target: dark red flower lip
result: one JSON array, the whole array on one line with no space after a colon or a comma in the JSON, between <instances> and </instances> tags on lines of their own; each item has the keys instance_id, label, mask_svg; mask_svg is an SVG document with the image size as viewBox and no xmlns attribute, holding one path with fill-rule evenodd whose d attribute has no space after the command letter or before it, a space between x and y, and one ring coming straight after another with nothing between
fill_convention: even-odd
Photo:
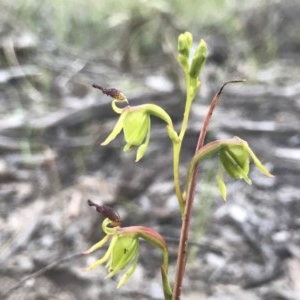
<instances>
[{"instance_id":1,"label":"dark red flower lip","mask_svg":"<svg viewBox=\"0 0 300 300\"><path fill-rule=\"evenodd\" d=\"M107 218L112 221L111 225L114 227L119 226L121 225L121 221L120 217L118 213L108 206L104 205L99 205L95 203L89 199L90 200L87 200L89 206L95 207L97 212L98 212L103 215L106 219Z\"/></svg>"}]
</instances>

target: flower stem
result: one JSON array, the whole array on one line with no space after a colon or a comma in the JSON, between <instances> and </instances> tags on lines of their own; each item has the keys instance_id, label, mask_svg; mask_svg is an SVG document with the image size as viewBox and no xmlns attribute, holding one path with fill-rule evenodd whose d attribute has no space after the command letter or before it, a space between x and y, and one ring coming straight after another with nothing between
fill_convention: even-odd
<instances>
[{"instance_id":1,"label":"flower stem","mask_svg":"<svg viewBox=\"0 0 300 300\"><path fill-rule=\"evenodd\" d=\"M181 215L183 215L184 209L184 202L182 193L181 188L180 182L179 165L180 154L182 141L178 142L180 143L173 143L173 175L174 181L175 191L178 201L180 207Z\"/></svg>"},{"instance_id":2,"label":"flower stem","mask_svg":"<svg viewBox=\"0 0 300 300\"><path fill-rule=\"evenodd\" d=\"M191 107L192 102L196 94L194 90L192 93L191 86L191 81L192 79L189 74L186 74L186 83L187 89L185 106L183 118L179 135L179 140L181 140L177 143L173 143L173 171L174 183L176 195L177 196L180 207L181 212L181 216L183 216L185 203L185 200L183 196L180 184L180 179L179 168L180 156L183 138L184 138L188 123ZM197 81L198 83L198 78Z\"/></svg>"}]
</instances>

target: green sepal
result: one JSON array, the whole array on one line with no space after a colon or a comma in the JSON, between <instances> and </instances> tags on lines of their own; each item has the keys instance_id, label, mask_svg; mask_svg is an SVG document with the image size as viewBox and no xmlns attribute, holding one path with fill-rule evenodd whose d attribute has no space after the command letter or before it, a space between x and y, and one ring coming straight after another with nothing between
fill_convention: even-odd
<instances>
[{"instance_id":1,"label":"green sepal","mask_svg":"<svg viewBox=\"0 0 300 300\"><path fill-rule=\"evenodd\" d=\"M131 265L126 272L121 278L117 286L117 288L119 288L128 281L128 280L134 272L137 266L138 262L138 255L136 254L133 258L132 264Z\"/></svg>"},{"instance_id":2,"label":"green sepal","mask_svg":"<svg viewBox=\"0 0 300 300\"><path fill-rule=\"evenodd\" d=\"M90 248L86 251L85 250L84 254L89 254L100 248L108 241L110 237L109 235L105 235L103 239L102 239L97 243Z\"/></svg>"},{"instance_id":3,"label":"green sepal","mask_svg":"<svg viewBox=\"0 0 300 300\"><path fill-rule=\"evenodd\" d=\"M115 237L113 237L110 244L108 249L103 257L95 262L96 263L91 264L90 266L85 269L87 270L91 270L99 266L108 260L110 257L112 250L113 249L116 242L116 241ZM108 235L107 237L109 237Z\"/></svg>"},{"instance_id":4,"label":"green sepal","mask_svg":"<svg viewBox=\"0 0 300 300\"><path fill-rule=\"evenodd\" d=\"M221 162L219 162L219 168L217 178L218 187L221 195L224 201L226 201L227 194L227 190L226 185L223 179L223 174L222 169Z\"/></svg>"},{"instance_id":5,"label":"green sepal","mask_svg":"<svg viewBox=\"0 0 300 300\"><path fill-rule=\"evenodd\" d=\"M126 117L127 113L127 111L124 111L120 116L114 128L107 138L100 144L103 146L109 144L111 141L115 139L118 134L122 131L124 125L124 121Z\"/></svg>"},{"instance_id":6,"label":"green sepal","mask_svg":"<svg viewBox=\"0 0 300 300\"><path fill-rule=\"evenodd\" d=\"M245 140L243 146L244 144L245 149L248 153L252 159L257 168L265 175L269 177L273 177L275 176L271 174L261 162L249 146L247 142Z\"/></svg>"}]
</instances>

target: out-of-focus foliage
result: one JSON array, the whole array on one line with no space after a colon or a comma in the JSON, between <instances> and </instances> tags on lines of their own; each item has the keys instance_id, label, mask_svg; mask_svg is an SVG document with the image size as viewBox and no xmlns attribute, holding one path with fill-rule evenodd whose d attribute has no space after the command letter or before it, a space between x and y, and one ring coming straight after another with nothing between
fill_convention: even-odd
<instances>
[{"instance_id":1,"label":"out-of-focus foliage","mask_svg":"<svg viewBox=\"0 0 300 300\"><path fill-rule=\"evenodd\" d=\"M100 52L113 50L120 53L122 62L125 66L130 64L132 57L140 56L151 57L159 47L164 47L164 51L167 51L169 41L173 41L179 32L188 29L196 35L203 35L203 29L234 35L241 32L242 26L241 15L250 7L262 6L258 0L251 1L251 4L235 0L188 1L178 0L171 1L163 0L148 1L144 0L127 1L115 0L106 1L90 0L83 1L51 0L40 1L32 0L2 0L1 9L1 19L12 19L15 26L32 31L43 37L60 45L71 45L76 49L94 49ZM171 33L172 38L168 39Z\"/></svg>"},{"instance_id":2,"label":"out-of-focus foliage","mask_svg":"<svg viewBox=\"0 0 300 300\"><path fill-rule=\"evenodd\" d=\"M300 44L297 29L300 25L297 17L300 12L300 6L297 0L283 1L261 1L257 0L249 1L227 0L196 1L172 0L138 0L132 1L112 0L108 1L88 0L84 1L50 0L39 1L33 0L2 0L0 4L0 18L21 31L27 30L36 34L44 44L77 57L88 57L89 62L94 57L109 59L129 71L136 70L150 65L156 68L164 61L165 67L175 54L172 49L176 49L175 40L179 33L188 30L192 32L197 39L204 37L210 46L209 56L218 64L229 61L236 65L236 61L247 61L247 66L265 63L280 56L286 56L287 52L292 51L293 56Z\"/></svg>"}]
</instances>

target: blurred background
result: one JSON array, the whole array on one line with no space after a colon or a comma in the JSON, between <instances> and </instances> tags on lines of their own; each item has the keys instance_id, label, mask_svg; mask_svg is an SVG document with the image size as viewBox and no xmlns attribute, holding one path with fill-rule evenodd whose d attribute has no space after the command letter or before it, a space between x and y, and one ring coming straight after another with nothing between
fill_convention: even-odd
<instances>
[{"instance_id":1,"label":"blurred background","mask_svg":"<svg viewBox=\"0 0 300 300\"><path fill-rule=\"evenodd\" d=\"M264 299L293 300L300 299L300 190L299 186L300 164L300 34L300 4L298 0L255 0L249 1L227 0L193 1L142 0L128 1L0 0L0 291L1 299L60 299L64 300L101 299L163 299L160 274L161 254L150 246L142 243L138 269L125 286L116 291L117 279L106 280L104 267L85 273L82 268L101 256L103 252L56 266L42 275L27 281L17 289L9 290L23 278L58 259L86 250L102 237L101 216L87 206L87 199L109 205L118 211L124 225L142 225L156 228L168 241L171 261L170 274L174 275L180 218L172 183L172 151L163 124L154 120L149 148L141 163L134 163L135 152L122 153L123 140L121 136L106 147L99 146L113 127L117 117L112 111L109 98L90 87L94 83L121 90L133 105L149 102L163 106L173 118L176 128L180 127L185 97L183 74L177 63L177 36L188 30L194 35L195 46L202 37L208 43L209 57L201 76L202 88L195 102L183 150L181 171L184 178L189 160L193 154L202 121L212 97L226 80L247 79L246 83L227 86L212 120L208 140L236 136L246 140L274 175L276 179L264 178L252 167L253 186L228 180L228 201L224 203L216 188L217 159L213 158L202 164L192 223L190 256L183 291L183 299L235 300L240 299L255 300Z\"/></svg>"}]
</instances>

